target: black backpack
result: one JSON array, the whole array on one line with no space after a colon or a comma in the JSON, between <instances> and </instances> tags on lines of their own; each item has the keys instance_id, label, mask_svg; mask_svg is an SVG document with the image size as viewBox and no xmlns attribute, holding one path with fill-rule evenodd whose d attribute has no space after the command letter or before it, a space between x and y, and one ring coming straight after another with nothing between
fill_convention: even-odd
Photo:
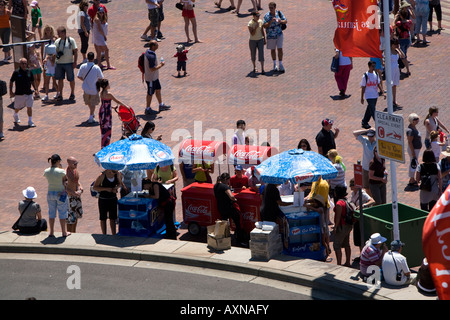
<instances>
[{"instance_id":1,"label":"black backpack","mask_svg":"<svg viewBox=\"0 0 450 320\"><path fill-rule=\"evenodd\" d=\"M432 185L431 175L429 171L425 170L425 169L422 163L421 165L420 178L420 182L419 189L424 191L428 191L428 192L432 191Z\"/></svg>"},{"instance_id":2,"label":"black backpack","mask_svg":"<svg viewBox=\"0 0 450 320\"><path fill-rule=\"evenodd\" d=\"M354 221L354 215L356 208L354 204L345 199L341 199L345 202L346 206L346 213L344 217L344 221L346 225L353 225Z\"/></svg>"}]
</instances>

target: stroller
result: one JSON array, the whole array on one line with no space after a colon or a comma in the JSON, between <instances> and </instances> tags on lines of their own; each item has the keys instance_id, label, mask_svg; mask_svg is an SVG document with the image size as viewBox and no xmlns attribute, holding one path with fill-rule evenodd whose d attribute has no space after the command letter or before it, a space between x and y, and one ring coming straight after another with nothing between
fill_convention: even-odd
<instances>
[{"instance_id":1,"label":"stroller","mask_svg":"<svg viewBox=\"0 0 450 320\"><path fill-rule=\"evenodd\" d=\"M121 105L119 106L114 108L114 109L118 114L119 119L121 120L123 125L122 128L122 137L127 137L133 134L136 134L140 126L140 124L132 108L127 106Z\"/></svg>"}]
</instances>

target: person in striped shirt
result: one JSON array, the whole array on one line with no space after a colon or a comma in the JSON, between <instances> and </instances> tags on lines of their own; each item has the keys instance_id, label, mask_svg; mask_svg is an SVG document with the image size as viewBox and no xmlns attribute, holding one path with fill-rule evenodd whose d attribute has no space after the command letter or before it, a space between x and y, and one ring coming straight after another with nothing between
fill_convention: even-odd
<instances>
[{"instance_id":1,"label":"person in striped shirt","mask_svg":"<svg viewBox=\"0 0 450 320\"><path fill-rule=\"evenodd\" d=\"M388 249L385 243L387 239L383 237L378 233L374 233L366 243L364 247L361 252L360 261L360 273L365 277L371 276L371 273L368 273L367 270L371 265L375 265L380 267L383 259L384 254L388 251Z\"/></svg>"}]
</instances>

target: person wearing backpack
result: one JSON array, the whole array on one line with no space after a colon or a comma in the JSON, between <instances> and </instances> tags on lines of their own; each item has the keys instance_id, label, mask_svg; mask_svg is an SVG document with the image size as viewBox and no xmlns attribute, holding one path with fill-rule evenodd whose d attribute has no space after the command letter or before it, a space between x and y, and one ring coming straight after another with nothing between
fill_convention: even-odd
<instances>
[{"instance_id":1,"label":"person wearing backpack","mask_svg":"<svg viewBox=\"0 0 450 320\"><path fill-rule=\"evenodd\" d=\"M344 248L346 258L345 261L344 266L350 267L351 255L350 238L350 234L352 230L353 224L353 217L354 207L351 207L346 197L348 193L347 192L347 187L343 185L339 185L335 187L335 195L338 200L335 205L334 209L335 213L335 218L333 230L334 236L333 249L335 250L337 265L342 265L342 248Z\"/></svg>"},{"instance_id":2,"label":"person wearing backpack","mask_svg":"<svg viewBox=\"0 0 450 320\"><path fill-rule=\"evenodd\" d=\"M369 124L371 116L375 121L375 113L377 100L379 95L378 88L386 100L381 84L381 80L376 71L375 70L376 62L370 60L368 63L369 70L363 74L362 79L360 84L361 90L361 104L364 104L364 98L367 102L367 105L365 113L361 124L363 129L368 129L372 127Z\"/></svg>"},{"instance_id":3,"label":"person wearing backpack","mask_svg":"<svg viewBox=\"0 0 450 320\"><path fill-rule=\"evenodd\" d=\"M441 171L436 161L433 151L427 150L423 152L422 161L423 163L417 167L416 176L416 180L419 184L420 194L420 206L422 210L429 212L434 206L441 195L442 185Z\"/></svg>"}]
</instances>

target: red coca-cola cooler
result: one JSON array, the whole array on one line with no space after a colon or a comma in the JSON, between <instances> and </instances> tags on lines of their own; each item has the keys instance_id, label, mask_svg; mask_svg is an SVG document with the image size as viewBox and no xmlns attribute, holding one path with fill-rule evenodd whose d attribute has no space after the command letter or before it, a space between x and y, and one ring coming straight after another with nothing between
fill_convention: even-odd
<instances>
[{"instance_id":1,"label":"red coca-cola cooler","mask_svg":"<svg viewBox=\"0 0 450 320\"><path fill-rule=\"evenodd\" d=\"M220 219L220 214L217 208L216 198L214 196L214 184L206 183L199 183L195 182L187 186L181 190L183 217L184 223L188 225L188 230L192 235L196 235L200 233L200 227L204 227L215 224L215 220Z\"/></svg>"},{"instance_id":2,"label":"red coca-cola cooler","mask_svg":"<svg viewBox=\"0 0 450 320\"><path fill-rule=\"evenodd\" d=\"M241 211L242 218L241 220L243 225L242 227L245 232L249 234L255 227L255 222L260 221L260 208L262 200L260 194L255 192L248 189L246 189L234 195ZM232 228L235 228L234 223L230 221Z\"/></svg>"},{"instance_id":3,"label":"red coca-cola cooler","mask_svg":"<svg viewBox=\"0 0 450 320\"><path fill-rule=\"evenodd\" d=\"M204 140L184 139L180 145L179 152L179 162L183 161L186 163L202 163L202 161L209 163L213 163L220 157L227 154L229 148L227 144L223 141L210 141Z\"/></svg>"},{"instance_id":4,"label":"red coca-cola cooler","mask_svg":"<svg viewBox=\"0 0 450 320\"><path fill-rule=\"evenodd\" d=\"M229 149L228 158L228 164L237 165L258 165L269 157L278 153L277 149L273 147L267 146L240 145L234 145Z\"/></svg>"}]
</instances>

